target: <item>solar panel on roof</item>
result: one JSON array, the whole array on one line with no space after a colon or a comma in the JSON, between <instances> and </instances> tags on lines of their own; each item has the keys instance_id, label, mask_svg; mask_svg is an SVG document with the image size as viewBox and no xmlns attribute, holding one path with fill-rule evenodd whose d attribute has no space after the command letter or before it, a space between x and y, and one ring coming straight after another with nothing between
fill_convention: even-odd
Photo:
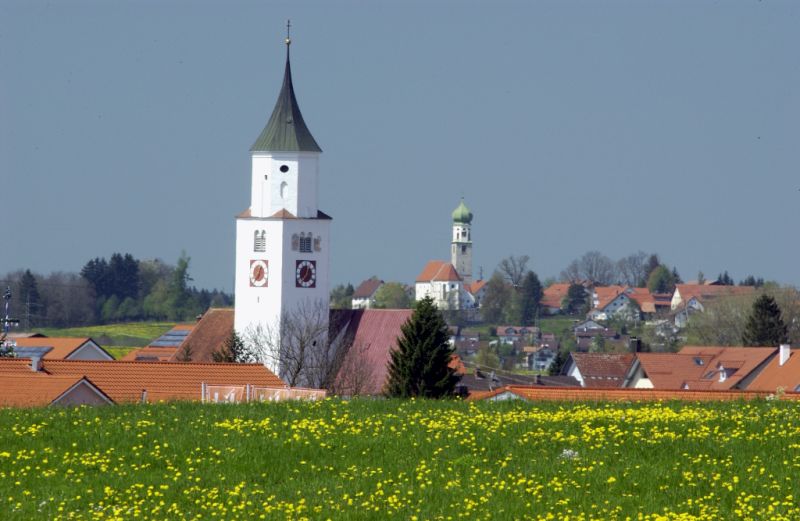
<instances>
[{"instance_id":1,"label":"solar panel on roof","mask_svg":"<svg viewBox=\"0 0 800 521\"><path fill-rule=\"evenodd\" d=\"M40 357L44 356L47 352L51 351L53 348L49 346L42 346L40 347L15 347L14 352L18 358L23 358Z\"/></svg>"}]
</instances>

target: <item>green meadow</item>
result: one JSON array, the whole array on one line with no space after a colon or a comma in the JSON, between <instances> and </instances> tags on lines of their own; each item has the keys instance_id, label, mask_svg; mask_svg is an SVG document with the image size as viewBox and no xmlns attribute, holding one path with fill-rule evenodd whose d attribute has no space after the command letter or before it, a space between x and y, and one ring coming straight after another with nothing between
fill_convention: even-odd
<instances>
[{"instance_id":1,"label":"green meadow","mask_svg":"<svg viewBox=\"0 0 800 521\"><path fill-rule=\"evenodd\" d=\"M40 332L50 337L91 337L116 358L120 358L133 349L145 346L177 325L171 322L135 322L70 328L50 328L36 329Z\"/></svg>"},{"instance_id":2,"label":"green meadow","mask_svg":"<svg viewBox=\"0 0 800 521\"><path fill-rule=\"evenodd\" d=\"M185 403L125 406L0 410L0 428L4 434L0 454L0 511L3 519L277 519L369 519L483 519L664 520L799 519L797 476L800 469L800 416L796 402L776 401L710 403L485 403L330 399L325 401L229 405L208 405Z\"/></svg>"}]
</instances>

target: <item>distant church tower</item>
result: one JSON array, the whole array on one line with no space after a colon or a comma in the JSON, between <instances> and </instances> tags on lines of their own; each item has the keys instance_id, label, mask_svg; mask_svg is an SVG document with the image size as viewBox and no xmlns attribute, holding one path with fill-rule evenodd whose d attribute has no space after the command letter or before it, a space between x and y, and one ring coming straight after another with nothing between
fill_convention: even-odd
<instances>
[{"instance_id":1,"label":"distant church tower","mask_svg":"<svg viewBox=\"0 0 800 521\"><path fill-rule=\"evenodd\" d=\"M313 308L327 320L329 312L329 263L331 218L318 209L318 167L321 150L304 122L294 93L290 65L289 48L291 41L287 34L285 71L282 87L268 123L250 149L252 162L250 207L236 218L235 313L234 329L244 338L257 325L276 330L282 317L300 308ZM284 369L274 361L266 361L269 368L281 377Z\"/></svg>"},{"instance_id":2,"label":"distant church tower","mask_svg":"<svg viewBox=\"0 0 800 521\"><path fill-rule=\"evenodd\" d=\"M453 237L451 245L451 263L463 280L465 285L471 284L472 280L472 255L471 222L474 216L467 207L462 198L461 202L452 214L453 224Z\"/></svg>"}]
</instances>

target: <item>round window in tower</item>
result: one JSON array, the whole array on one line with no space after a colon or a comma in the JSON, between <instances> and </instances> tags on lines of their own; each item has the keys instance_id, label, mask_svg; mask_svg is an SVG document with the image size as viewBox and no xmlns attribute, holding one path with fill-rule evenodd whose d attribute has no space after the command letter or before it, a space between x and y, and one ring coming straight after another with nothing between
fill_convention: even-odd
<instances>
[{"instance_id":1,"label":"round window in tower","mask_svg":"<svg viewBox=\"0 0 800 521\"><path fill-rule=\"evenodd\" d=\"M289 171L289 166L284 164L285 165L281 165L279 169L282 173L285 173Z\"/></svg>"}]
</instances>

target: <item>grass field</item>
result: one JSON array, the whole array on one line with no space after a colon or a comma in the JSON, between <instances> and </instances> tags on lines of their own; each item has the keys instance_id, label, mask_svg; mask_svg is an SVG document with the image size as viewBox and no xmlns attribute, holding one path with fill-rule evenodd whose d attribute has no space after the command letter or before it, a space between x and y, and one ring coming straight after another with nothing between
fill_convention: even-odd
<instances>
[{"instance_id":1,"label":"grass field","mask_svg":"<svg viewBox=\"0 0 800 521\"><path fill-rule=\"evenodd\" d=\"M800 415L796 404L778 401L736 402L705 404L574 404L482 403L369 400L325 402L228 405L175 404L97 408L18 410L0 410L0 511L3 519L331 519L402 520L453 519L565 519L580 520L799 519L797 475L800 470Z\"/></svg>"},{"instance_id":2,"label":"grass field","mask_svg":"<svg viewBox=\"0 0 800 521\"><path fill-rule=\"evenodd\" d=\"M97 341L105 348L114 346L125 347L143 347L156 338L173 328L177 324L164 322L138 322L136 323L126 323L59 329L51 328L39 329L41 333L51 337L90 337Z\"/></svg>"}]
</instances>

